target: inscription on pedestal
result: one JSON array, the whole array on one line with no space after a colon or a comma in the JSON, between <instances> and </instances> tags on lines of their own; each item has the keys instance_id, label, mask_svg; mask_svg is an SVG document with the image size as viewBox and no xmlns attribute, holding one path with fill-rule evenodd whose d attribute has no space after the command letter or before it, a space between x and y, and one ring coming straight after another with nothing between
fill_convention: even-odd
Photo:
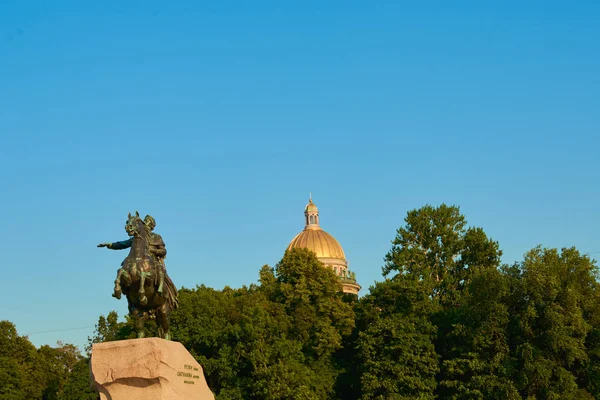
<instances>
[{"instance_id":1,"label":"inscription on pedestal","mask_svg":"<svg viewBox=\"0 0 600 400\"><path fill-rule=\"evenodd\" d=\"M100 394L100 400L215 400L214 395L207 385L202 368L188 351L180 343L157 338L143 338L94 344L90 361L92 385Z\"/></svg>"},{"instance_id":2,"label":"inscription on pedestal","mask_svg":"<svg viewBox=\"0 0 600 400\"><path fill-rule=\"evenodd\" d=\"M199 369L190 365L184 364L184 371L178 371L176 376L180 376L184 378L183 382L186 384L195 384L195 381L191 380L187 380L190 378L195 379L200 379L200 376L198 375L193 374L191 371L197 372L198 370Z\"/></svg>"}]
</instances>

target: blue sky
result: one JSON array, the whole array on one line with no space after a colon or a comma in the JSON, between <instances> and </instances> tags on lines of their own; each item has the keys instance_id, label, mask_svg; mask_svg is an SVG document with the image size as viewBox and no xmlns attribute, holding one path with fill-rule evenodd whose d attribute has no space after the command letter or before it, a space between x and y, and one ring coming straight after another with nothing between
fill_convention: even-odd
<instances>
[{"instance_id":1,"label":"blue sky","mask_svg":"<svg viewBox=\"0 0 600 400\"><path fill-rule=\"evenodd\" d=\"M539 244L553 247L576 246L584 253L600 253L599 218L600 34L598 2L508 1L263 2L53 1L7 1L0 3L0 233L3 279L0 318L13 321L37 345L61 340L82 346L94 328L45 333L36 332L92 326L111 309L126 314L126 302L110 297L116 269L126 254L97 248L96 243L126 239L123 226L128 212L152 213L168 248L167 268L177 286L239 287L256 281L261 265L277 263L289 241L303 228L303 210L310 191L321 212L321 226L339 240L364 290L381 276L383 258L407 211L428 204L458 204L471 225L481 226L503 249L505 263L519 260L524 252Z\"/></svg>"}]
</instances>

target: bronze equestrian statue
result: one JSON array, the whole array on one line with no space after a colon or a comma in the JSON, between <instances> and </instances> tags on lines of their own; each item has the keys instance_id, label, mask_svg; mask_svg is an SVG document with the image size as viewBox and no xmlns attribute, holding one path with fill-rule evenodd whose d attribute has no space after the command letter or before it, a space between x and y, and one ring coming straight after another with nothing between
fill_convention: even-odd
<instances>
[{"instance_id":1,"label":"bronze equestrian statue","mask_svg":"<svg viewBox=\"0 0 600 400\"><path fill-rule=\"evenodd\" d=\"M142 221L137 211L135 215L129 214L125 229L130 238L128 240L112 243L102 243L97 246L117 250L130 248L129 254L122 263L117 272L113 296L120 300L122 294L126 295L128 301L129 313L134 319L138 338L144 337L144 324L149 318L154 318L158 326L159 337L170 340L169 319L171 311L178 307L177 290L167 273L164 261L166 254L166 248L161 236L153 232L156 225L154 218L148 214Z\"/></svg>"}]
</instances>

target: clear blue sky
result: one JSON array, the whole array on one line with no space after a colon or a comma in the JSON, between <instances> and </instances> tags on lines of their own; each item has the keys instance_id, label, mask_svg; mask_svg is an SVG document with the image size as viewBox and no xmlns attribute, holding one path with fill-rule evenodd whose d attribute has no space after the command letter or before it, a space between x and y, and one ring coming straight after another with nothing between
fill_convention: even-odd
<instances>
[{"instance_id":1,"label":"clear blue sky","mask_svg":"<svg viewBox=\"0 0 600 400\"><path fill-rule=\"evenodd\" d=\"M167 267L177 286L239 287L256 281L262 264L276 264L291 238L303 228L303 210L311 190L321 213L321 225L340 241L365 293L375 280L380 280L384 256L407 211L428 204L458 204L469 221L500 242L506 263L519 260L524 252L538 244L555 247L576 246L583 252L599 252L600 158L600 3L596 1L557 2L553 1L410 1L242 1L203 2L127 1L40 1L4 0L0 5L0 228L2 282L0 319L10 320L37 345L65 340L82 346L94 328L48 333L38 331L91 326L112 309L124 315L127 301L111 298L115 272L126 253L95 248L97 243L125 239L124 224L128 211L153 214L168 248Z\"/></svg>"}]
</instances>

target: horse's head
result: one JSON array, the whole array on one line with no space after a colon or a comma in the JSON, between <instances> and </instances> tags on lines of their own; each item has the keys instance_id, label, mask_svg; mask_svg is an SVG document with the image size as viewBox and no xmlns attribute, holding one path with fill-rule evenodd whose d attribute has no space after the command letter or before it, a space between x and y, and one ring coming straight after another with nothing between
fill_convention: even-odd
<instances>
[{"instance_id":1,"label":"horse's head","mask_svg":"<svg viewBox=\"0 0 600 400\"><path fill-rule=\"evenodd\" d=\"M140 237L145 237L148 235L148 231L146 225L140 217L138 212L136 211L135 216L130 213L128 215L128 219L125 226L125 230L129 236Z\"/></svg>"}]
</instances>

